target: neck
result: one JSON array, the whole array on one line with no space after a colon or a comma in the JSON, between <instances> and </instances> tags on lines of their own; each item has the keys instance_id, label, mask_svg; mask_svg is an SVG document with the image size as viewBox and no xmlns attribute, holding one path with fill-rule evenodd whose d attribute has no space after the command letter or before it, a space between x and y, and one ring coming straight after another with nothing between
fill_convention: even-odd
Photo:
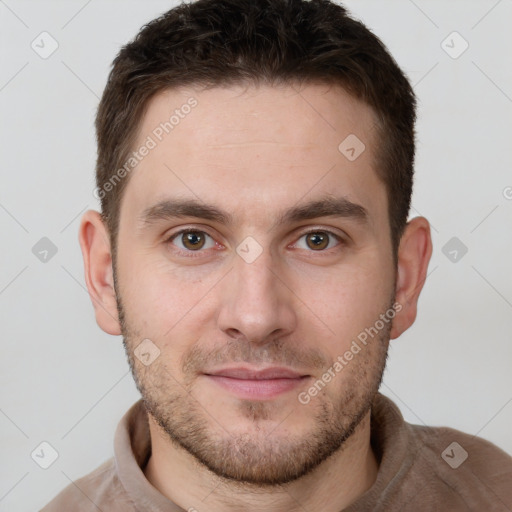
<instances>
[{"instance_id":1,"label":"neck","mask_svg":"<svg viewBox=\"0 0 512 512\"><path fill-rule=\"evenodd\" d=\"M144 471L145 475L149 482L165 496L185 510L194 511L228 512L242 509L248 512L264 510L271 512L297 512L305 510L321 510L325 512L337 512L351 504L376 482L378 464L370 444L370 414L369 412L340 450L324 461L313 471L297 480L281 486L257 487L234 482L218 477L196 461L190 454L170 441L150 415L148 416L152 445L152 454Z\"/></svg>"}]
</instances>

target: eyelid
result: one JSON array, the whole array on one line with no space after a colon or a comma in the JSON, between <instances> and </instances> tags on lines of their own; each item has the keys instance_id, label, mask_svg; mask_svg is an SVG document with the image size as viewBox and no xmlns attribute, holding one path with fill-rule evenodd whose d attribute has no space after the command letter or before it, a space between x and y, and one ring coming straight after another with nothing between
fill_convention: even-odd
<instances>
[{"instance_id":1,"label":"eyelid","mask_svg":"<svg viewBox=\"0 0 512 512\"><path fill-rule=\"evenodd\" d=\"M349 237L343 232L338 232L333 228L329 228L319 225L317 226L310 227L309 225L306 230L306 231L301 232L300 236L303 236L310 233L324 232L334 236L340 239L340 240L344 240Z\"/></svg>"},{"instance_id":2,"label":"eyelid","mask_svg":"<svg viewBox=\"0 0 512 512\"><path fill-rule=\"evenodd\" d=\"M187 226L169 234L166 233L163 238L166 242L171 240L181 234L189 232L197 232L204 233L213 238L215 237L208 231L209 228L205 226Z\"/></svg>"}]
</instances>

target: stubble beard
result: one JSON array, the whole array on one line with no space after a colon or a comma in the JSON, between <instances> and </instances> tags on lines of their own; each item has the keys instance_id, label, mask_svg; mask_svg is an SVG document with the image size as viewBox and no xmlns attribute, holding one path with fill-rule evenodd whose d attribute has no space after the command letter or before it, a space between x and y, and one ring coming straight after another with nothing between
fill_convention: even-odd
<instances>
[{"instance_id":1,"label":"stubble beard","mask_svg":"<svg viewBox=\"0 0 512 512\"><path fill-rule=\"evenodd\" d=\"M147 411L174 445L180 447L193 456L195 460L221 478L246 487L261 488L286 484L307 475L328 458L342 448L368 413L380 386L386 363L391 321L354 358L328 386L336 386L336 379L345 379L337 401L323 389L305 406L297 400L289 406L289 412L277 411L272 403L253 400L240 400L238 411L245 421L250 420L255 427L250 432L239 432L222 422L222 414L215 418L193 393L194 369L210 356L195 346L183 360L184 380L180 383L169 371L162 356L147 367L135 363L133 351L141 339L127 320L119 295L117 301L125 350L134 379ZM264 361L281 363L296 358L291 348L276 340L268 343L263 350L244 342L229 343L229 359L225 359L227 353L225 349L215 351L226 361L244 361L251 363ZM294 410L302 412L304 407L311 407L310 429L294 436L275 425L275 419L280 418L283 425L293 423ZM325 360L320 354L316 362ZM288 357L283 358L283 348ZM388 309L392 307L394 296ZM269 418L273 427L269 428Z\"/></svg>"}]
</instances>

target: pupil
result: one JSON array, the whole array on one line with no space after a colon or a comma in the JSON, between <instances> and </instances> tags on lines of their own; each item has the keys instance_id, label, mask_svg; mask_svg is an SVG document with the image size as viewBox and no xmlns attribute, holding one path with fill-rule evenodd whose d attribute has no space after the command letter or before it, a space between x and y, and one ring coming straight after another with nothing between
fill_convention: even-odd
<instances>
[{"instance_id":1,"label":"pupil","mask_svg":"<svg viewBox=\"0 0 512 512\"><path fill-rule=\"evenodd\" d=\"M320 235L317 234L313 235L313 243L316 245L320 245L323 241L323 237Z\"/></svg>"}]
</instances>

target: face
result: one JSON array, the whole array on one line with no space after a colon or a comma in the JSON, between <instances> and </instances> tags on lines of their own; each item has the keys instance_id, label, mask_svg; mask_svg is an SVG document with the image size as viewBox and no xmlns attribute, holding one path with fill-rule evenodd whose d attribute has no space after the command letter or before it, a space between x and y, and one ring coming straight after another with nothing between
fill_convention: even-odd
<instances>
[{"instance_id":1,"label":"face","mask_svg":"<svg viewBox=\"0 0 512 512\"><path fill-rule=\"evenodd\" d=\"M152 420L167 434L170 443L181 446L210 470L229 479L261 485L286 483L306 474L341 447L367 413L382 377L393 315L395 280L385 186L375 173L376 122L371 109L336 87L309 85L300 90L290 86L172 90L153 98L142 122L135 148L150 147L130 176L121 205L115 275L118 309L126 348L132 371Z\"/></svg>"}]
</instances>

